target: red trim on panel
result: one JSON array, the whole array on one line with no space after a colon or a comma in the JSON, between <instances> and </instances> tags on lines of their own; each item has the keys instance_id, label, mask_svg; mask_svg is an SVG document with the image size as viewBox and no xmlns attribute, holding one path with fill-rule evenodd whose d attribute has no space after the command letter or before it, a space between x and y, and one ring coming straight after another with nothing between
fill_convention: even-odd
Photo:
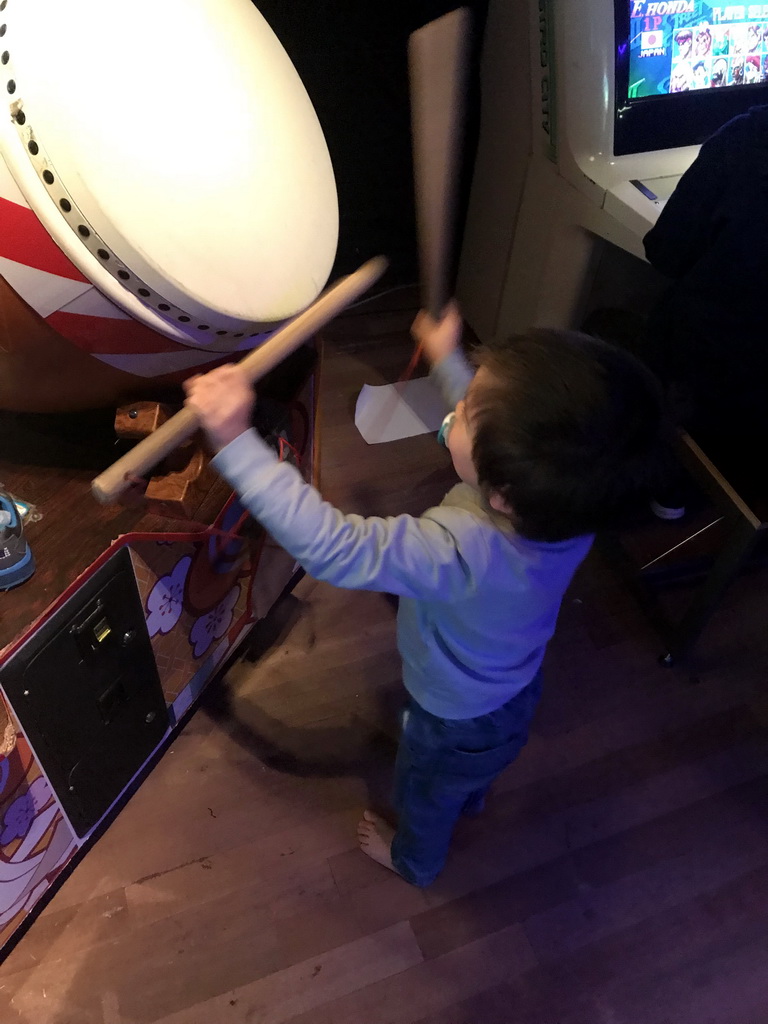
<instances>
[{"instance_id":1,"label":"red trim on panel","mask_svg":"<svg viewBox=\"0 0 768 1024\"><path fill-rule=\"evenodd\" d=\"M212 536L243 539L239 534L222 531L214 526L200 523L200 530L180 532L134 532L122 535L110 544L53 602L24 632L0 652L3 661L7 660L27 639L52 617L61 606L82 587L85 582L122 547L141 542L186 543L203 543ZM263 534L252 557L249 568L244 575L254 575L258 567L264 543ZM237 497L233 492L217 517L217 522L223 512ZM240 530L250 516L247 512L238 521L235 529ZM245 614L250 617L252 612L249 588L246 610Z\"/></svg>"},{"instance_id":2,"label":"red trim on panel","mask_svg":"<svg viewBox=\"0 0 768 1024\"><path fill-rule=\"evenodd\" d=\"M207 529L201 525L200 531L186 533L130 533L122 535L115 540L67 587L25 631L0 652L0 658L4 662L34 633L45 624L66 601L119 549L136 541L202 542L207 537Z\"/></svg>"},{"instance_id":3,"label":"red trim on panel","mask_svg":"<svg viewBox=\"0 0 768 1024\"><path fill-rule=\"evenodd\" d=\"M216 517L214 524L199 524L200 530L177 532L134 532L121 535L108 546L45 610L21 635L0 651L0 661L7 661L25 641L56 613L58 609L117 551L121 548L138 542L189 543L202 543L214 537L217 541L238 539L247 542L240 532L250 517L250 513L245 510L231 530L223 530L217 526L232 503L238 499L236 492L232 492ZM248 579L245 611L238 622L238 626L254 621L252 601L253 580L258 570L266 541L266 531L262 530L255 546L251 551L248 567L238 574L237 579ZM284 457L286 448L290 448L296 455L296 449L287 441L285 447L281 444L280 457Z\"/></svg>"},{"instance_id":4,"label":"red trim on panel","mask_svg":"<svg viewBox=\"0 0 768 1024\"><path fill-rule=\"evenodd\" d=\"M71 280L85 283L89 282L53 240L33 210L23 207L0 196L0 255L16 262Z\"/></svg>"}]
</instances>

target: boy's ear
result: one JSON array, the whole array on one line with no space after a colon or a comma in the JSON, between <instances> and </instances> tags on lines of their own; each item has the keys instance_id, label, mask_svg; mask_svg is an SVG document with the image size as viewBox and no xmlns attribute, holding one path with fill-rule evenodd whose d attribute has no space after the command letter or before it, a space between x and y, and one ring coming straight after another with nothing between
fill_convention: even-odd
<instances>
[{"instance_id":1,"label":"boy's ear","mask_svg":"<svg viewBox=\"0 0 768 1024\"><path fill-rule=\"evenodd\" d=\"M488 497L488 501L492 509L510 518L514 517L515 513L512 507L497 490L491 490Z\"/></svg>"}]
</instances>

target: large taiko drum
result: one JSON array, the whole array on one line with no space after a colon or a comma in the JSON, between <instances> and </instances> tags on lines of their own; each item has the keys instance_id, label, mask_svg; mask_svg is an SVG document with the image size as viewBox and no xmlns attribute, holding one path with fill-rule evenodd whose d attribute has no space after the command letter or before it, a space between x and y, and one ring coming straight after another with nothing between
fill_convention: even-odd
<instances>
[{"instance_id":1,"label":"large taiko drum","mask_svg":"<svg viewBox=\"0 0 768 1024\"><path fill-rule=\"evenodd\" d=\"M0 120L0 409L48 412L110 404L182 378L263 341L277 325L306 307L323 288L335 257L339 213L331 161L317 117L300 79L273 32L249 0L133 0L129 5L96 0L0 0L0 92L9 106Z\"/></svg>"}]
</instances>

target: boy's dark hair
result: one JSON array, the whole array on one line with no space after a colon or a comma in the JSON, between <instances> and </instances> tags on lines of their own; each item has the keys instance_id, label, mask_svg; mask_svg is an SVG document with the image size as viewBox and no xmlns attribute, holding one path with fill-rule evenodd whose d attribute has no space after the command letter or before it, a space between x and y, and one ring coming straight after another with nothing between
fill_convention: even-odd
<instances>
[{"instance_id":1,"label":"boy's dark hair","mask_svg":"<svg viewBox=\"0 0 768 1024\"><path fill-rule=\"evenodd\" d=\"M473 459L482 488L498 492L514 511L514 525L520 534L532 540L555 542L615 526L646 501L668 473L673 428L666 410L661 385L647 367L627 352L598 339L574 332L541 329L511 338L504 343L478 349L477 362L484 369L471 388L468 412L474 425Z\"/></svg>"}]
</instances>

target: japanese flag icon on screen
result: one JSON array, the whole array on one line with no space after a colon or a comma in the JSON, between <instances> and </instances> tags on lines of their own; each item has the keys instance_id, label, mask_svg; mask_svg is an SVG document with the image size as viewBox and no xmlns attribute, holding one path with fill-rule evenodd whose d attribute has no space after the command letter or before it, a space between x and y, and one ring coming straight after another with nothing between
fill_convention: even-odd
<instances>
[{"instance_id":1,"label":"japanese flag icon on screen","mask_svg":"<svg viewBox=\"0 0 768 1024\"><path fill-rule=\"evenodd\" d=\"M663 48L663 32L659 31L641 32L641 50L648 50Z\"/></svg>"}]
</instances>

